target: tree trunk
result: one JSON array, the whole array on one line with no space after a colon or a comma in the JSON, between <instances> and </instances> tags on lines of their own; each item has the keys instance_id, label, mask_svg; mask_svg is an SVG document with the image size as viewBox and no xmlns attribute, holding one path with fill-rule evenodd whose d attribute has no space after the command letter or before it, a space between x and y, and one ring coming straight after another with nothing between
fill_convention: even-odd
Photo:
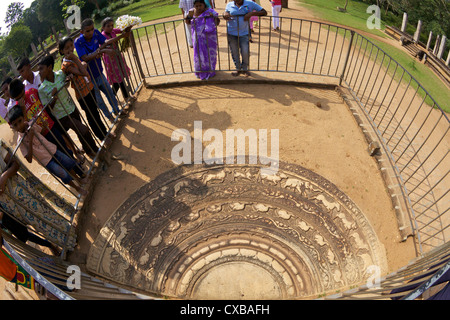
<instances>
[{"instance_id":1,"label":"tree trunk","mask_svg":"<svg viewBox=\"0 0 450 320\"><path fill-rule=\"evenodd\" d=\"M89 0L89 2L93 3L96 7L99 12L101 9L97 0Z\"/></svg>"},{"instance_id":2,"label":"tree trunk","mask_svg":"<svg viewBox=\"0 0 450 320\"><path fill-rule=\"evenodd\" d=\"M346 9L348 4L348 0L346 0L344 8L345 11Z\"/></svg>"}]
</instances>

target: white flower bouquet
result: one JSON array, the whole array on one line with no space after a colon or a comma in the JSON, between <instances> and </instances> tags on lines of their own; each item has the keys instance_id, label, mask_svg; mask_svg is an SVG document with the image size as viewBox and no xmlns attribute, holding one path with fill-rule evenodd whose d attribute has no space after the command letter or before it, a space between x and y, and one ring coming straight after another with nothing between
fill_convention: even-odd
<instances>
[{"instance_id":1,"label":"white flower bouquet","mask_svg":"<svg viewBox=\"0 0 450 320\"><path fill-rule=\"evenodd\" d=\"M116 27L121 30L123 31L128 28L131 27L137 26L143 23L140 17L125 15L122 16L120 16L116 21Z\"/></svg>"},{"instance_id":2,"label":"white flower bouquet","mask_svg":"<svg viewBox=\"0 0 450 320\"><path fill-rule=\"evenodd\" d=\"M127 28L130 29L135 26L142 24L142 21L140 17L125 15L118 17L115 23L116 24L116 28L120 29L122 31L126 30ZM122 42L121 51L124 52L130 47L130 42L128 37L125 37Z\"/></svg>"}]
</instances>

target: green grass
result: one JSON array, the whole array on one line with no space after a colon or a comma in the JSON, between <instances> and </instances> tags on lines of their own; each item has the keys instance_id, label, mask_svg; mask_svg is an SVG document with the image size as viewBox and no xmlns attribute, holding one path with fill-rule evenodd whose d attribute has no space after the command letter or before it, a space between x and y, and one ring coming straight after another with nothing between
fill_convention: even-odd
<instances>
[{"instance_id":1,"label":"green grass","mask_svg":"<svg viewBox=\"0 0 450 320\"><path fill-rule=\"evenodd\" d=\"M371 15L366 13L368 4L356 1L349 1L347 8L347 12L343 13L337 10L336 7L343 7L346 0L330 0L326 1L316 0L297 0L304 6L315 14L321 19L340 24L357 29L382 37L387 38L389 37L381 31L389 23L381 22L381 30L371 30L366 27L366 20ZM371 41L395 60L418 81L429 94L445 112L450 113L450 106L448 102L450 99L450 91L440 79L426 66L421 63L409 54L382 41L369 36ZM431 99L427 99L427 103L432 105ZM418 92L424 97L423 89ZM409 77L405 76L404 81L409 81Z\"/></svg>"},{"instance_id":2,"label":"green grass","mask_svg":"<svg viewBox=\"0 0 450 320\"><path fill-rule=\"evenodd\" d=\"M386 38L388 37L383 31L386 25L382 17L380 25L381 29L369 29L367 26L367 20L373 13L366 13L369 4L357 1L349 1L347 8L347 12L341 12L337 10L337 6L343 8L345 4L345 0L296 0L298 1L307 8L316 14L322 19L339 24L351 27L371 33Z\"/></svg>"},{"instance_id":3,"label":"green grass","mask_svg":"<svg viewBox=\"0 0 450 320\"><path fill-rule=\"evenodd\" d=\"M414 77L445 112L450 113L450 106L448 102L450 99L450 91L445 85L428 67L412 57L409 54L391 46L379 40L371 39L371 41L395 60L407 71ZM430 105L434 105L430 98L425 101ZM426 96L422 89L418 92L422 96ZM409 77L405 76L403 81L409 81ZM397 70L397 74L401 73ZM415 88L414 84L412 87Z\"/></svg>"},{"instance_id":4,"label":"green grass","mask_svg":"<svg viewBox=\"0 0 450 320\"><path fill-rule=\"evenodd\" d=\"M181 19L181 9L177 6L179 6L179 1L170 2L162 0L141 0L140 2L134 3L125 7L119 9L110 13L110 15L114 20L123 15L137 16L141 18L142 22L144 23L159 19L180 15ZM97 29L101 30L101 20L95 21L95 25ZM148 32L150 37L153 34L154 30L150 29ZM163 26L157 26L157 32L163 29ZM139 35L139 37L147 36L142 32Z\"/></svg>"},{"instance_id":5,"label":"green grass","mask_svg":"<svg viewBox=\"0 0 450 320\"><path fill-rule=\"evenodd\" d=\"M134 16L139 16L143 22L146 22L154 20L168 17L176 15L181 14L181 11L178 6L178 2L175 1L173 4L165 5L158 4L143 6L144 5L134 7L132 6L147 2L150 2L150 0L144 0L140 2L121 9L117 12L118 16L125 14L128 14Z\"/></svg>"},{"instance_id":6,"label":"green grass","mask_svg":"<svg viewBox=\"0 0 450 320\"><path fill-rule=\"evenodd\" d=\"M137 2L112 12L109 14L113 19L117 19L119 16L126 15L136 16L140 17L143 23L154 20L169 17L176 15L181 14L181 9L179 9L179 2L177 1L172 2L157 0L142 0L139 2ZM96 27L99 28L101 27L101 20L96 22Z\"/></svg>"}]
</instances>

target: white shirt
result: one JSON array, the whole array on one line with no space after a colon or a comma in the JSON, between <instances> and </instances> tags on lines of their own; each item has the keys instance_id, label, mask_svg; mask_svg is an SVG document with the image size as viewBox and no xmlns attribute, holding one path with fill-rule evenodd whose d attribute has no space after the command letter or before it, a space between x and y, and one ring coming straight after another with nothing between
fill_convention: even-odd
<instances>
[{"instance_id":1,"label":"white shirt","mask_svg":"<svg viewBox=\"0 0 450 320\"><path fill-rule=\"evenodd\" d=\"M24 80L23 83L25 87L25 91L29 90L31 88L35 88L37 91L41 83L41 80L39 72L37 71L38 72L33 72L34 76L34 80L33 83L31 83L27 80Z\"/></svg>"},{"instance_id":2,"label":"white shirt","mask_svg":"<svg viewBox=\"0 0 450 320\"><path fill-rule=\"evenodd\" d=\"M9 102L6 108L7 110L8 113L12 108L14 106L17 104L17 101L11 98L10 97Z\"/></svg>"},{"instance_id":3,"label":"white shirt","mask_svg":"<svg viewBox=\"0 0 450 320\"><path fill-rule=\"evenodd\" d=\"M8 120L6 119L7 113L8 111L7 110L6 103L5 99L1 98L0 99L0 118L1 116L4 120Z\"/></svg>"},{"instance_id":4,"label":"white shirt","mask_svg":"<svg viewBox=\"0 0 450 320\"><path fill-rule=\"evenodd\" d=\"M28 80L24 80L23 83L25 87L25 89L24 87L25 92L32 88L38 89L42 82L41 81L40 75L38 71L37 72L33 72L34 76L33 84L32 82L31 84ZM8 113L10 109L15 105L16 105L16 101L14 99L10 98L7 108Z\"/></svg>"},{"instance_id":5,"label":"white shirt","mask_svg":"<svg viewBox=\"0 0 450 320\"><path fill-rule=\"evenodd\" d=\"M193 8L194 6L194 0L180 0L179 4L179 8L183 9L184 11L185 17L188 14L189 10Z\"/></svg>"}]
</instances>

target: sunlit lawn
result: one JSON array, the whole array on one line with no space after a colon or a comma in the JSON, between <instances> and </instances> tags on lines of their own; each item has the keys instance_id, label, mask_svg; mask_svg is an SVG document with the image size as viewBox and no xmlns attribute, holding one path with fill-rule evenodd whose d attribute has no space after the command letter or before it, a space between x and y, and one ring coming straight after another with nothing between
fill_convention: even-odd
<instances>
[{"instance_id":1,"label":"sunlit lawn","mask_svg":"<svg viewBox=\"0 0 450 320\"><path fill-rule=\"evenodd\" d=\"M329 0L325 1L319 0L295 0L316 14L321 19L335 23L344 25L386 38L388 37L382 30L389 24L382 20L380 24L381 30L367 28L366 22L372 13L365 13L369 5L366 3L350 0L345 13L337 10L337 7L343 7L346 0ZM409 72L428 92L445 112L450 112L450 91L442 81L426 66L404 51L391 46L380 40L370 36L371 41L395 60Z\"/></svg>"}]
</instances>

